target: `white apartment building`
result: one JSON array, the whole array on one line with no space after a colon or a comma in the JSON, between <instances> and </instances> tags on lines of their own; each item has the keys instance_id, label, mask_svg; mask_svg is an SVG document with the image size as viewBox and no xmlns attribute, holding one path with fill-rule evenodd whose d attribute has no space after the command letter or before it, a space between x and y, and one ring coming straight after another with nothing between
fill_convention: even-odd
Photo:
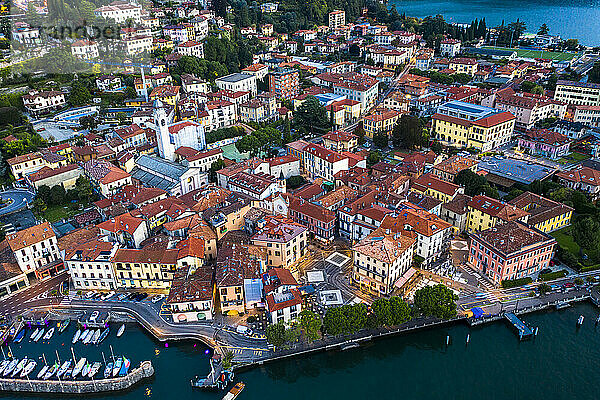
<instances>
[{"instance_id":1,"label":"white apartment building","mask_svg":"<svg viewBox=\"0 0 600 400\"><path fill-rule=\"evenodd\" d=\"M117 285L114 272L111 261L118 248L118 244L109 242L96 240L90 242L79 244L74 248L68 250L64 260L73 284L76 289L82 289L111 290L116 289Z\"/></svg>"},{"instance_id":2,"label":"white apartment building","mask_svg":"<svg viewBox=\"0 0 600 400\"><path fill-rule=\"evenodd\" d=\"M581 82L574 81L558 80L556 86L554 97L554 99L570 104L577 105L600 106L600 84Z\"/></svg>"},{"instance_id":3,"label":"white apartment building","mask_svg":"<svg viewBox=\"0 0 600 400\"><path fill-rule=\"evenodd\" d=\"M334 151L317 144L309 143L302 151L302 164L307 174L310 179L322 178L330 182L334 182L334 175L340 171L348 170L348 158L344 157L340 154Z\"/></svg>"},{"instance_id":4,"label":"white apartment building","mask_svg":"<svg viewBox=\"0 0 600 400\"><path fill-rule=\"evenodd\" d=\"M94 13L97 17L101 17L110 20L112 20L117 23L123 23L130 19L136 22L140 22L141 20L142 7L136 4L130 3L125 1L117 0L108 5L97 8Z\"/></svg>"},{"instance_id":5,"label":"white apartment building","mask_svg":"<svg viewBox=\"0 0 600 400\"><path fill-rule=\"evenodd\" d=\"M199 58L204 58L204 52L203 43L196 41L189 41L185 42L178 45L176 51L177 53L188 56L193 56Z\"/></svg>"},{"instance_id":6,"label":"white apartment building","mask_svg":"<svg viewBox=\"0 0 600 400\"><path fill-rule=\"evenodd\" d=\"M127 54L133 55L152 51L152 44L153 40L151 36L134 36L136 37L131 37L123 40L126 46Z\"/></svg>"},{"instance_id":7,"label":"white apartment building","mask_svg":"<svg viewBox=\"0 0 600 400\"><path fill-rule=\"evenodd\" d=\"M71 45L71 51L73 56L80 59L89 60L96 59L99 55L98 45L96 42L87 40L78 40Z\"/></svg>"},{"instance_id":8,"label":"white apartment building","mask_svg":"<svg viewBox=\"0 0 600 400\"><path fill-rule=\"evenodd\" d=\"M453 57L457 56L460 52L461 44L460 40L454 39L443 39L440 44L440 54L445 57Z\"/></svg>"},{"instance_id":9,"label":"white apartment building","mask_svg":"<svg viewBox=\"0 0 600 400\"><path fill-rule=\"evenodd\" d=\"M6 236L7 242L14 255L18 265L22 272L29 278L35 277L40 278L49 277L49 269L56 268L61 264L62 258L57 243L57 238L49 222L44 223L28 228Z\"/></svg>"},{"instance_id":10,"label":"white apartment building","mask_svg":"<svg viewBox=\"0 0 600 400\"><path fill-rule=\"evenodd\" d=\"M59 91L41 91L43 92L33 91L28 94L22 96L23 102L26 109L33 114L37 114L59 109L63 107L66 103L65 94Z\"/></svg>"},{"instance_id":11,"label":"white apartment building","mask_svg":"<svg viewBox=\"0 0 600 400\"><path fill-rule=\"evenodd\" d=\"M216 86L220 88L220 89L232 91L232 92L243 91L251 92L252 96L255 96L257 93L257 79L255 75L244 73L234 73L216 79L215 82Z\"/></svg>"},{"instance_id":12,"label":"white apartment building","mask_svg":"<svg viewBox=\"0 0 600 400\"><path fill-rule=\"evenodd\" d=\"M336 29L344 25L345 25L345 11L341 10L335 10L329 13L329 28L332 30Z\"/></svg>"}]
</instances>

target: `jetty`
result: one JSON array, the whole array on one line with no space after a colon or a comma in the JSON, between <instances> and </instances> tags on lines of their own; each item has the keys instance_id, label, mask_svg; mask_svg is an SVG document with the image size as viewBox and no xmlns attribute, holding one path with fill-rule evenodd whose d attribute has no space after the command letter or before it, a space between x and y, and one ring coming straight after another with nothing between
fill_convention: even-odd
<instances>
[{"instance_id":1,"label":"jetty","mask_svg":"<svg viewBox=\"0 0 600 400\"><path fill-rule=\"evenodd\" d=\"M526 325L513 313L506 313L504 316L507 321L513 325L517 332L520 340L524 340L530 338L533 334L533 330Z\"/></svg>"},{"instance_id":2,"label":"jetty","mask_svg":"<svg viewBox=\"0 0 600 400\"><path fill-rule=\"evenodd\" d=\"M124 390L129 388L143 380L149 378L155 373L151 361L142 361L140 366L132 370L126 376L106 379L78 381L68 380L37 380L6 378L0 378L0 392L46 393L80 394L89 393L99 393L112 392Z\"/></svg>"}]
</instances>

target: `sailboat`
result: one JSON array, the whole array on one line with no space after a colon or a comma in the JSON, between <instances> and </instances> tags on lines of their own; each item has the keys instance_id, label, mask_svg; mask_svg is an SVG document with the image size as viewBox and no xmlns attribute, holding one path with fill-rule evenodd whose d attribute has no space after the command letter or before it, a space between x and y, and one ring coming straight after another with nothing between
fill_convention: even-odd
<instances>
[{"instance_id":1,"label":"sailboat","mask_svg":"<svg viewBox=\"0 0 600 400\"><path fill-rule=\"evenodd\" d=\"M47 371L49 367L48 365L44 365L40 371L38 372L37 377L39 379L41 379Z\"/></svg>"},{"instance_id":2,"label":"sailboat","mask_svg":"<svg viewBox=\"0 0 600 400\"><path fill-rule=\"evenodd\" d=\"M47 331L47 333L43 336L43 340L50 340L54 333L55 329L56 328L52 328Z\"/></svg>"},{"instance_id":3,"label":"sailboat","mask_svg":"<svg viewBox=\"0 0 600 400\"><path fill-rule=\"evenodd\" d=\"M69 319L62 321L59 325L58 330L59 328L59 333L61 334L66 330L70 323L70 319Z\"/></svg>"},{"instance_id":4,"label":"sailboat","mask_svg":"<svg viewBox=\"0 0 600 400\"><path fill-rule=\"evenodd\" d=\"M70 360L68 360L64 362L63 363L55 375L59 378L68 370L72 363Z\"/></svg>"},{"instance_id":5,"label":"sailboat","mask_svg":"<svg viewBox=\"0 0 600 400\"><path fill-rule=\"evenodd\" d=\"M98 372L100 369L102 364L99 362L94 362L91 366L87 375L89 378L93 378Z\"/></svg>"},{"instance_id":6,"label":"sailboat","mask_svg":"<svg viewBox=\"0 0 600 400\"><path fill-rule=\"evenodd\" d=\"M128 373L130 365L130 360L124 357L123 356L123 361L122 366L119 372L119 376L124 376Z\"/></svg>"},{"instance_id":7,"label":"sailboat","mask_svg":"<svg viewBox=\"0 0 600 400\"><path fill-rule=\"evenodd\" d=\"M125 330L125 324L122 324L118 331L117 330L117 335L115 336L120 337L123 335L123 334Z\"/></svg>"},{"instance_id":8,"label":"sailboat","mask_svg":"<svg viewBox=\"0 0 600 400\"><path fill-rule=\"evenodd\" d=\"M26 357L17 364L12 372L11 377L13 377L20 373L23 368L24 368L28 361L28 358Z\"/></svg>"},{"instance_id":9,"label":"sailboat","mask_svg":"<svg viewBox=\"0 0 600 400\"><path fill-rule=\"evenodd\" d=\"M110 330L108 326L102 333L96 342L96 344L100 344L108 335Z\"/></svg>"},{"instance_id":10,"label":"sailboat","mask_svg":"<svg viewBox=\"0 0 600 400\"><path fill-rule=\"evenodd\" d=\"M92 345L93 344L96 344L101 334L101 330L99 329L95 331L93 336L91 340Z\"/></svg>"},{"instance_id":11,"label":"sailboat","mask_svg":"<svg viewBox=\"0 0 600 400\"><path fill-rule=\"evenodd\" d=\"M4 361L0 362L0 374L2 374L2 373L6 367L7 367L10 362L10 360L2 360Z\"/></svg>"},{"instance_id":12,"label":"sailboat","mask_svg":"<svg viewBox=\"0 0 600 400\"><path fill-rule=\"evenodd\" d=\"M123 363L123 359L118 357L114 364L113 369L112 376L115 377L118 375L121 369Z\"/></svg>"},{"instance_id":13,"label":"sailboat","mask_svg":"<svg viewBox=\"0 0 600 400\"><path fill-rule=\"evenodd\" d=\"M84 357L82 357L77 363L74 367L72 373L72 377L75 378L80 373L86 362L86 358Z\"/></svg>"},{"instance_id":14,"label":"sailboat","mask_svg":"<svg viewBox=\"0 0 600 400\"><path fill-rule=\"evenodd\" d=\"M113 369L113 364L114 363L110 362L106 365L104 372L104 378L106 379L111 377Z\"/></svg>"},{"instance_id":15,"label":"sailboat","mask_svg":"<svg viewBox=\"0 0 600 400\"><path fill-rule=\"evenodd\" d=\"M44 334L44 330L43 328L39 330L37 334L34 338L33 340L34 342L38 342Z\"/></svg>"},{"instance_id":16,"label":"sailboat","mask_svg":"<svg viewBox=\"0 0 600 400\"><path fill-rule=\"evenodd\" d=\"M46 380L50 378L58 371L59 367L58 363L54 363L48 370L45 374L44 373L43 379Z\"/></svg>"},{"instance_id":17,"label":"sailboat","mask_svg":"<svg viewBox=\"0 0 600 400\"><path fill-rule=\"evenodd\" d=\"M82 333L82 332L79 328L74 335L72 340L72 344L74 344L79 340Z\"/></svg>"},{"instance_id":18,"label":"sailboat","mask_svg":"<svg viewBox=\"0 0 600 400\"><path fill-rule=\"evenodd\" d=\"M88 330L86 334L84 340L83 338L83 342L85 345L89 344L94 334L94 331L92 330Z\"/></svg>"},{"instance_id":19,"label":"sailboat","mask_svg":"<svg viewBox=\"0 0 600 400\"><path fill-rule=\"evenodd\" d=\"M23 369L20 375L21 378L28 376L35 368L37 364L38 363L34 360L30 360L27 364Z\"/></svg>"},{"instance_id":20,"label":"sailboat","mask_svg":"<svg viewBox=\"0 0 600 400\"><path fill-rule=\"evenodd\" d=\"M7 366L4 371L3 376L6 376L10 374L15 368L19 362L19 360L17 359L13 359Z\"/></svg>"},{"instance_id":21,"label":"sailboat","mask_svg":"<svg viewBox=\"0 0 600 400\"><path fill-rule=\"evenodd\" d=\"M88 374L90 370L91 366L91 364L90 363L86 363L82 369L81 374L81 376L85 378Z\"/></svg>"},{"instance_id":22,"label":"sailboat","mask_svg":"<svg viewBox=\"0 0 600 400\"><path fill-rule=\"evenodd\" d=\"M72 373L73 369L72 368L68 368L66 372L64 374L63 379L70 379L72 377Z\"/></svg>"},{"instance_id":23,"label":"sailboat","mask_svg":"<svg viewBox=\"0 0 600 400\"><path fill-rule=\"evenodd\" d=\"M36 328L30 336L29 340L31 341L35 340L34 339L37 335L38 334L40 329L38 328Z\"/></svg>"},{"instance_id":24,"label":"sailboat","mask_svg":"<svg viewBox=\"0 0 600 400\"><path fill-rule=\"evenodd\" d=\"M23 339L25 335L25 329L21 329L16 335L14 338L13 342L16 343L20 343Z\"/></svg>"}]
</instances>

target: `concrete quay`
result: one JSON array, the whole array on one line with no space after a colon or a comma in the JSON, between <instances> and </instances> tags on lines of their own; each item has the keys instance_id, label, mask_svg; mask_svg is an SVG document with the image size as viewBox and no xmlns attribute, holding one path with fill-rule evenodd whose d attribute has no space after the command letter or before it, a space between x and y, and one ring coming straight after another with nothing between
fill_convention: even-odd
<instances>
[{"instance_id":1,"label":"concrete quay","mask_svg":"<svg viewBox=\"0 0 600 400\"><path fill-rule=\"evenodd\" d=\"M128 389L141 381L150 377L154 374L154 369L150 361L143 361L140 366L134 369L126 376L107 379L79 381L61 380L40 380L18 379L10 379L4 378L0 379L0 392L7 392L49 393L77 394L111 392Z\"/></svg>"}]
</instances>

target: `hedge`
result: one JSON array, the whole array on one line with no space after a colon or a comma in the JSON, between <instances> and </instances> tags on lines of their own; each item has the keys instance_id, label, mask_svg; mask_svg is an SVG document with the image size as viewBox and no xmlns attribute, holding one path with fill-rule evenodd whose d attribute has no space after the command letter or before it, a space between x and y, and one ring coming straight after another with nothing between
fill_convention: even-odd
<instances>
[{"instance_id":1,"label":"hedge","mask_svg":"<svg viewBox=\"0 0 600 400\"><path fill-rule=\"evenodd\" d=\"M600 269L600 264L594 264L596 265L584 266L580 268L580 272L587 272L596 270Z\"/></svg>"},{"instance_id":2,"label":"hedge","mask_svg":"<svg viewBox=\"0 0 600 400\"><path fill-rule=\"evenodd\" d=\"M526 278L522 278L511 280L504 280L501 282L501 286L506 289L525 285L533 282L533 279L530 277L524 277Z\"/></svg>"},{"instance_id":3,"label":"hedge","mask_svg":"<svg viewBox=\"0 0 600 400\"><path fill-rule=\"evenodd\" d=\"M539 280L544 281L549 281L561 278L566 276L568 272L566 270L562 270L560 271L552 272L539 275Z\"/></svg>"}]
</instances>

